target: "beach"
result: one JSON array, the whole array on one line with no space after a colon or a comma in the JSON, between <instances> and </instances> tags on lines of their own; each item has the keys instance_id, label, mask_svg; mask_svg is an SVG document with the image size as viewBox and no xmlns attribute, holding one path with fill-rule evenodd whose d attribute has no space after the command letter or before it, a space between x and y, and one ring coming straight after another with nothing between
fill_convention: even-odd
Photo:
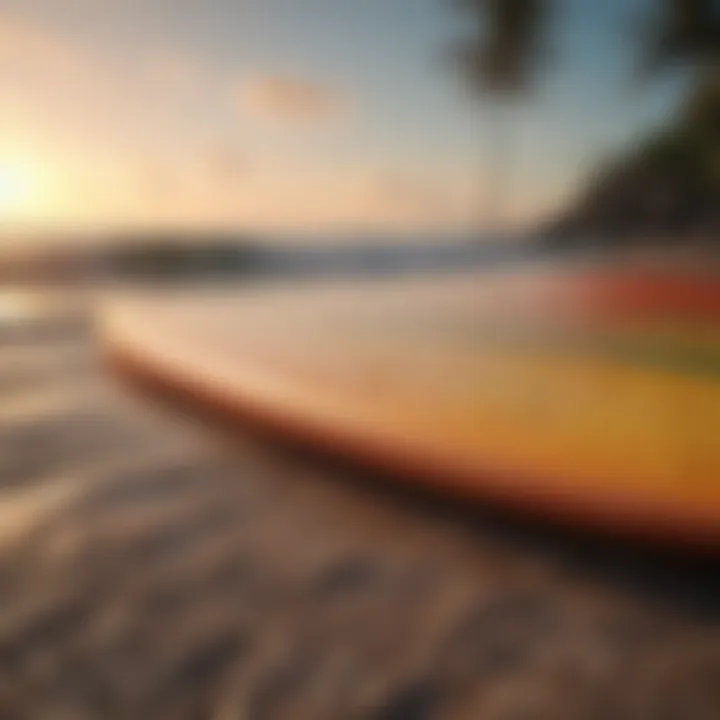
<instances>
[{"instance_id":1,"label":"beach","mask_svg":"<svg viewBox=\"0 0 720 720\"><path fill-rule=\"evenodd\" d=\"M226 436L190 414L145 399L109 371L93 335L92 298L60 303L51 298L37 311L0 325L0 715L9 720L164 719L421 720L432 718L506 720L581 718L716 720L720 715L720 577L717 560L668 555L538 528L398 489L368 474L238 431Z\"/></svg>"}]
</instances>

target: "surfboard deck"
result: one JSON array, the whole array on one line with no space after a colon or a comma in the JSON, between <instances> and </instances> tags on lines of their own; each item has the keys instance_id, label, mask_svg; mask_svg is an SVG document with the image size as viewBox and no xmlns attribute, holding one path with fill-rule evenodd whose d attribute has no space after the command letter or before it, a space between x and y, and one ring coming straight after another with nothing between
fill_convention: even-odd
<instances>
[{"instance_id":1,"label":"surfboard deck","mask_svg":"<svg viewBox=\"0 0 720 720\"><path fill-rule=\"evenodd\" d=\"M429 278L246 289L212 294L150 293L109 301L102 315L102 339L112 359L128 373L150 376L201 403L274 428L289 436L362 461L450 494L497 504L569 525L720 550L720 284L714 274L626 271L601 268L543 268Z\"/></svg>"}]
</instances>

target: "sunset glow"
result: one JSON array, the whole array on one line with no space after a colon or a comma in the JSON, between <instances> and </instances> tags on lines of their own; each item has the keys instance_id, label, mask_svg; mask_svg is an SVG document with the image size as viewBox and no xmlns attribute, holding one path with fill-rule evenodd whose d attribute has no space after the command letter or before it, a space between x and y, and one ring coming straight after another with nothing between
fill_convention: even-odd
<instances>
[{"instance_id":1,"label":"sunset glow","mask_svg":"<svg viewBox=\"0 0 720 720\"><path fill-rule=\"evenodd\" d=\"M216 227L272 233L276 230L319 232L335 238L341 232L453 233L485 224L524 228L545 220L575 192L598 157L627 141L671 104L672 95L660 93L634 105L617 95L632 59L627 47L605 63L607 43L616 35L617 16L630 0L610 0L606 3L568 3L568 33L561 38L565 58L545 93L522 103L508 122L514 149L508 165L508 197L502 209L489 210L486 199L493 191L492 103L470 101L458 74L443 59L463 31L458 12L448 0L375 0L337 5L333 0L275 0L244 2L181 0L167 0L112 2L77 0L3 0L0 19L0 221L21 225ZM632 0L632 6L645 7L651 0Z\"/></svg>"},{"instance_id":2,"label":"sunset glow","mask_svg":"<svg viewBox=\"0 0 720 720\"><path fill-rule=\"evenodd\" d=\"M0 219L7 217L25 216L35 208L40 210L41 200L39 188L39 180L36 171L27 165L7 160L0 160Z\"/></svg>"}]
</instances>

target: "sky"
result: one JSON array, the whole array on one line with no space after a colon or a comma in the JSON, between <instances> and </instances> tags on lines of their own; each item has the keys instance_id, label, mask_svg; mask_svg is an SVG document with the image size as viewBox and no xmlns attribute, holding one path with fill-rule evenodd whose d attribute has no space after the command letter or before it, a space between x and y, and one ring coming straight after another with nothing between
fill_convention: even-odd
<instances>
[{"instance_id":1,"label":"sky","mask_svg":"<svg viewBox=\"0 0 720 720\"><path fill-rule=\"evenodd\" d=\"M595 165L665 119L675 103L677 90L669 83L633 84L632 26L651 0L556 0L563 9L547 72L531 97L501 114L490 98L473 98L452 67L450 49L471 27L452 0L2 0L0 16L0 224L90 228L146 227L231 229L264 232L450 234L488 226L510 229L532 227L574 197ZM495 172L492 130L499 122L508 141L507 192L502 207L487 207Z\"/></svg>"}]
</instances>

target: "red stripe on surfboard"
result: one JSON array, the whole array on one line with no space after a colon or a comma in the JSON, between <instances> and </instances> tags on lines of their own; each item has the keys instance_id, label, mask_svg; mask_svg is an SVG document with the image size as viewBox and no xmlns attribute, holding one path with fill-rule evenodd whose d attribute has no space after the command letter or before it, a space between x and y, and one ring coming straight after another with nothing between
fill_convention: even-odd
<instances>
[{"instance_id":1,"label":"red stripe on surfboard","mask_svg":"<svg viewBox=\"0 0 720 720\"><path fill-rule=\"evenodd\" d=\"M666 315L699 319L720 319L720 277L695 273L682 273L663 272L645 273L629 271L588 272L559 279L557 293L558 299L575 300L578 308L599 316L620 317L631 315Z\"/></svg>"}]
</instances>

